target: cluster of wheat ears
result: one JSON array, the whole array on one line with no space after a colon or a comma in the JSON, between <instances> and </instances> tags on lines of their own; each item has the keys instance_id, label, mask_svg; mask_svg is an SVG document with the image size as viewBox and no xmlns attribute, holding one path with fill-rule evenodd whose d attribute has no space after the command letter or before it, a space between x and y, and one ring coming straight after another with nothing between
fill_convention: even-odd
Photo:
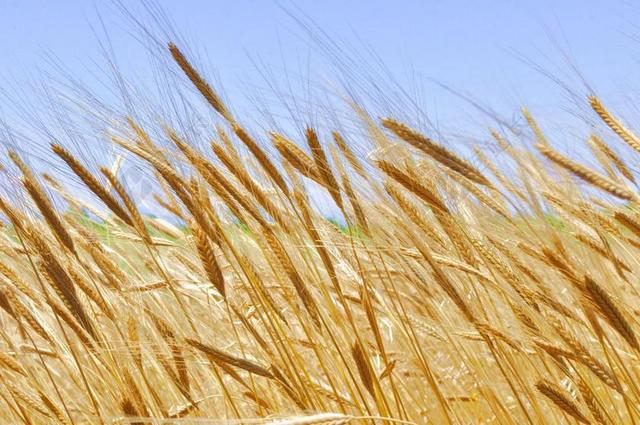
<instances>
[{"instance_id":1,"label":"cluster of wheat ears","mask_svg":"<svg viewBox=\"0 0 640 425\"><path fill-rule=\"evenodd\" d=\"M243 423L295 424L556 423L636 423L640 415L640 345L635 331L638 327L640 224L636 180L628 165L602 137L594 135L587 144L600 165L598 171L553 150L531 115L524 111L532 136L531 149L513 147L502 133L491 134L515 169L507 173L478 148L470 161L394 118L372 119L360 109L356 112L375 150L364 159L338 131L323 139L312 127L298 143L279 133L249 134L176 46L168 45L173 60L222 120L206 153L168 126L161 128L172 148L161 147L141 124L127 117L127 127L109 140L155 174L156 202L173 221L143 215L116 169L104 167L94 172L62 145L51 144L52 153L94 197L92 205L72 193L59 178L35 172L15 151L7 152L23 193L22 202L7 196L0 198L0 336L1 423ZM640 140L593 95L588 102L604 123L602 130L640 153ZM321 189L342 213L346 226L338 227L319 214L308 191L309 184Z\"/></svg>"}]
</instances>

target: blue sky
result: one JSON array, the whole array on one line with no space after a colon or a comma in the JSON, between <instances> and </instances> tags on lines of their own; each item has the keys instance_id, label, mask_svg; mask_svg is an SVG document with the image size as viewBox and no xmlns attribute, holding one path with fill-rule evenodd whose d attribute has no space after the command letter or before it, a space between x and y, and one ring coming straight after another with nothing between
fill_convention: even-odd
<instances>
[{"instance_id":1,"label":"blue sky","mask_svg":"<svg viewBox=\"0 0 640 425\"><path fill-rule=\"evenodd\" d=\"M567 71L561 50L568 52L590 83L613 102L633 89L637 69L640 31L636 25L640 10L632 1L595 1L591 0L479 1L306 1L278 2L267 0L213 1L157 1L173 21L176 29L205 54L211 68L232 94L239 82L261 84L254 62L258 58L268 66L295 69L319 51L285 10L300 16L305 15L334 39L357 46L361 43L370 45L400 81L415 77L433 79L470 94L504 111L526 104L544 114L546 108L558 106L563 100L563 93L546 78L522 60L528 60L555 73ZM32 74L37 67L46 67L45 55L52 54L80 76L100 57L94 31L100 32L99 14L104 21L121 61L139 71L144 68L142 47L133 42L127 33L132 28L109 1L69 0L55 2L40 0L0 0L0 75L5 81L20 82L26 72ZM428 114L454 120L456 115L445 92L427 84L424 89ZM141 10L137 1L124 1L133 10ZM140 13L142 21L149 19Z\"/></svg>"},{"instance_id":2,"label":"blue sky","mask_svg":"<svg viewBox=\"0 0 640 425\"><path fill-rule=\"evenodd\" d=\"M323 32L357 63L358 72L380 73L375 60L382 62L395 81L419 101L421 112L441 126L466 134L483 132L491 122L437 84L444 84L483 102L505 116L517 119L519 108L525 104L566 149L580 150L573 124L576 110L566 92L544 73L559 79L581 96L588 94L581 77L614 109L634 112L640 47L640 6L631 1L553 0L517 1L391 1L307 0L292 1L250 0L220 1L191 0L154 2L171 18L173 28L217 86L221 86L233 106L259 118L258 105L250 99L270 84L269 79L280 82L298 75L302 76L288 91L305 98L305 77L331 88L345 83L335 66L335 56L327 55L326 44L318 43L305 27L312 26L315 37ZM54 59L100 95L109 93L102 84L104 69L100 47L106 32L124 73L143 80L152 73L145 47L135 41L136 30L113 1L69 0L55 2L40 0L0 0L0 87L30 103L27 87L40 84ZM137 18L153 27L152 19L139 0L121 0ZM0 113L10 115L13 105L0 103Z\"/></svg>"}]
</instances>

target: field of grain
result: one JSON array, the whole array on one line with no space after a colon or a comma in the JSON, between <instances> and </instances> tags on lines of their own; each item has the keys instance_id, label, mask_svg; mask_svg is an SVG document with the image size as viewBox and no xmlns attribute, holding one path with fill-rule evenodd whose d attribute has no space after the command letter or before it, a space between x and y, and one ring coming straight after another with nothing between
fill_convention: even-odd
<instances>
[{"instance_id":1,"label":"field of grain","mask_svg":"<svg viewBox=\"0 0 640 425\"><path fill-rule=\"evenodd\" d=\"M174 44L165 52L221 120L212 141L194 142L176 130L158 123L171 148L157 144L146 127L131 117L119 117L108 142L119 146L125 161L138 163L154 175L154 197L166 220L144 214L111 163L98 170L83 163L71 149L54 143L48 155L93 197L90 203L54 173L40 174L13 150L1 177L13 182L20 193L0 198L0 406L0 423L123 424L411 424L636 423L640 415L640 346L637 335L639 310L640 197L633 167L640 153L640 140L594 96L585 99L601 122L585 145L598 167L564 156L549 143L534 118L524 109L528 134L488 131L511 166L507 171L480 147L466 158L395 118L379 118L354 106L353 110L373 149L363 156L341 132L326 133L308 127L303 141L276 132L250 133ZM318 212L308 191L311 184L323 191L341 211L341 221L329 221Z\"/></svg>"}]
</instances>

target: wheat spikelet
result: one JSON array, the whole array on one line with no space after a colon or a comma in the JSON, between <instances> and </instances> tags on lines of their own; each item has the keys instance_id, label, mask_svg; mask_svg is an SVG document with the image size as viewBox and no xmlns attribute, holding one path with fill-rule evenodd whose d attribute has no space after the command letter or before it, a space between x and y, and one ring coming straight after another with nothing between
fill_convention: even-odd
<instances>
[{"instance_id":1,"label":"wheat spikelet","mask_svg":"<svg viewBox=\"0 0 640 425\"><path fill-rule=\"evenodd\" d=\"M76 334L81 341L89 348L94 349L94 345L92 341L97 339L95 331L84 310L75 310L73 305L68 304L67 298L64 297L62 292L56 291L63 300L66 309L55 300L50 300L49 304L51 308ZM45 278L52 286L56 287L56 280L41 266L41 272ZM84 312L81 314L78 312L80 311Z\"/></svg>"},{"instance_id":2,"label":"wheat spikelet","mask_svg":"<svg viewBox=\"0 0 640 425\"><path fill-rule=\"evenodd\" d=\"M524 350L523 344L488 324L484 323L475 323L474 326L479 332L503 342L515 350L521 352L525 351Z\"/></svg>"},{"instance_id":3,"label":"wheat spikelet","mask_svg":"<svg viewBox=\"0 0 640 425\"><path fill-rule=\"evenodd\" d=\"M238 218L242 219L244 216L237 207L236 203L243 207L261 226L265 228L269 227L264 218L247 197L243 196L216 168L213 164L205 159L192 148L176 137L171 139L197 170L207 183L215 192L219 196L224 200L226 204ZM192 213L197 212L194 216L199 225L204 226L206 231L207 224L198 210L190 210Z\"/></svg>"},{"instance_id":4,"label":"wheat spikelet","mask_svg":"<svg viewBox=\"0 0 640 425\"><path fill-rule=\"evenodd\" d=\"M27 178L23 178L23 184L29 194L45 219L47 223L56 237L70 252L75 253L75 247L72 239L50 201L49 200L40 186L36 183Z\"/></svg>"},{"instance_id":5,"label":"wheat spikelet","mask_svg":"<svg viewBox=\"0 0 640 425\"><path fill-rule=\"evenodd\" d=\"M495 281L485 273L463 262L445 257L435 254L433 254L433 258L438 264L443 266L452 268L477 277L483 280L492 284L495 284ZM416 256L419 258L419 255Z\"/></svg>"},{"instance_id":6,"label":"wheat spikelet","mask_svg":"<svg viewBox=\"0 0 640 425\"><path fill-rule=\"evenodd\" d=\"M244 256L237 257L237 259L247 279L260 295L267 307L272 312L284 323L288 323L287 319L270 294L266 289L259 276L260 275L251 262Z\"/></svg>"},{"instance_id":7,"label":"wheat spikelet","mask_svg":"<svg viewBox=\"0 0 640 425\"><path fill-rule=\"evenodd\" d=\"M235 145L222 126L216 124L216 132L218 136L223 143L226 154L231 157L234 162L238 164L243 164L243 159Z\"/></svg>"},{"instance_id":8,"label":"wheat spikelet","mask_svg":"<svg viewBox=\"0 0 640 425\"><path fill-rule=\"evenodd\" d=\"M523 200L526 199L524 193L513 184L505 175L486 155L481 149L474 145L474 152L476 156L482 165L491 172L500 183L500 184L517 197ZM496 132L494 137L501 139L501 136Z\"/></svg>"},{"instance_id":9,"label":"wheat spikelet","mask_svg":"<svg viewBox=\"0 0 640 425\"><path fill-rule=\"evenodd\" d=\"M0 274L7 278L18 290L24 294L34 303L39 306L41 303L40 299L40 295L35 291L13 270L0 260Z\"/></svg>"},{"instance_id":10,"label":"wheat spikelet","mask_svg":"<svg viewBox=\"0 0 640 425\"><path fill-rule=\"evenodd\" d=\"M305 152L292 142L279 134L271 132L270 136L274 145L282 157L287 161L299 172L306 177L323 186L326 185L315 165L313 161Z\"/></svg>"},{"instance_id":11,"label":"wheat spikelet","mask_svg":"<svg viewBox=\"0 0 640 425\"><path fill-rule=\"evenodd\" d=\"M127 320L127 328L126 328L128 344L131 355L136 366L140 369L142 369L142 352L138 330L138 326L133 316L129 316Z\"/></svg>"},{"instance_id":12,"label":"wheat spikelet","mask_svg":"<svg viewBox=\"0 0 640 425\"><path fill-rule=\"evenodd\" d=\"M191 65L183 54L175 44L169 42L168 48L173 58L192 83L212 107L229 122L233 123L234 121L230 113L222 101L209 85L200 75L195 68Z\"/></svg>"},{"instance_id":13,"label":"wheat spikelet","mask_svg":"<svg viewBox=\"0 0 640 425\"><path fill-rule=\"evenodd\" d=\"M52 144L51 147L54 153L60 157L83 182L117 217L127 224L131 226L133 225L132 221L129 216L120 205L97 180L71 153L61 146L56 144Z\"/></svg>"},{"instance_id":14,"label":"wheat spikelet","mask_svg":"<svg viewBox=\"0 0 640 425\"><path fill-rule=\"evenodd\" d=\"M553 357L557 358L558 357L563 357L569 359L576 359L577 357L573 352L557 345L553 344L538 338L533 340L536 346L537 346ZM539 327L536 331L539 332Z\"/></svg>"},{"instance_id":15,"label":"wheat spikelet","mask_svg":"<svg viewBox=\"0 0 640 425\"><path fill-rule=\"evenodd\" d=\"M631 147L640 153L640 139L628 129L616 118L612 115L610 113L595 95L591 95L588 99L590 104L593 109L608 126L624 141Z\"/></svg>"},{"instance_id":16,"label":"wheat spikelet","mask_svg":"<svg viewBox=\"0 0 640 425\"><path fill-rule=\"evenodd\" d=\"M420 183L419 181L409 174L405 173L391 163L382 160L377 162L377 167L390 177L415 194L428 205L436 210L447 213L448 209L447 208L436 194L431 191L428 187Z\"/></svg>"},{"instance_id":17,"label":"wheat spikelet","mask_svg":"<svg viewBox=\"0 0 640 425\"><path fill-rule=\"evenodd\" d=\"M276 184L285 195L289 196L289 189L284 179L267 155L248 133L242 128L236 125L233 128L234 132L239 139L243 142L258 161L267 174Z\"/></svg>"},{"instance_id":18,"label":"wheat spikelet","mask_svg":"<svg viewBox=\"0 0 640 425\"><path fill-rule=\"evenodd\" d=\"M333 139L347 161L356 172L357 173L366 180L368 177L364 167L358 159L356 155L342 136L341 134L336 131L335 130L332 134Z\"/></svg>"},{"instance_id":19,"label":"wheat spikelet","mask_svg":"<svg viewBox=\"0 0 640 425\"><path fill-rule=\"evenodd\" d=\"M413 240L416 245L416 247L422 256L427 262L433 273L433 276L436 282L460 310L469 322L475 322L475 316L465 300L464 299L448 277L443 272L436 262L428 248L414 238Z\"/></svg>"},{"instance_id":20,"label":"wheat spikelet","mask_svg":"<svg viewBox=\"0 0 640 425\"><path fill-rule=\"evenodd\" d=\"M241 183L245 188L268 213L284 228L287 229L286 221L280 209L275 206L261 188L245 170L233 163L233 162L219 145L212 143L212 149L216 155L221 161Z\"/></svg>"},{"instance_id":21,"label":"wheat spikelet","mask_svg":"<svg viewBox=\"0 0 640 425\"><path fill-rule=\"evenodd\" d=\"M201 343L192 339L186 339L186 342L190 345L213 359L214 361L224 363L241 369L254 374L272 379L274 379L274 376L271 371L255 362L231 355L215 348Z\"/></svg>"},{"instance_id":22,"label":"wheat spikelet","mask_svg":"<svg viewBox=\"0 0 640 425\"><path fill-rule=\"evenodd\" d=\"M615 211L613 215L616 220L628 229L632 231L636 236L640 237L640 223L633 217L626 213L622 211Z\"/></svg>"},{"instance_id":23,"label":"wheat spikelet","mask_svg":"<svg viewBox=\"0 0 640 425\"><path fill-rule=\"evenodd\" d=\"M477 267L478 262L472 246L467 235L464 232L464 227L450 214L445 214L438 211L434 211L434 214L440 226L444 231L455 248L455 252L468 264L473 267Z\"/></svg>"},{"instance_id":24,"label":"wheat spikelet","mask_svg":"<svg viewBox=\"0 0 640 425\"><path fill-rule=\"evenodd\" d=\"M83 327L94 339L96 335L93 326L78 297L73 281L67 272L55 256L49 249L44 241L35 235L31 235L31 239L38 248L42 260L39 269L51 284L60 298L62 299L65 305Z\"/></svg>"},{"instance_id":25,"label":"wheat spikelet","mask_svg":"<svg viewBox=\"0 0 640 425\"><path fill-rule=\"evenodd\" d=\"M637 201L638 197L635 193L625 187L618 184L612 181L590 169L566 157L544 145L539 144L535 146L546 158L566 169L588 183L619 198L630 201Z\"/></svg>"},{"instance_id":26,"label":"wheat spikelet","mask_svg":"<svg viewBox=\"0 0 640 425\"><path fill-rule=\"evenodd\" d=\"M195 207L185 187L185 182L181 177L171 166L168 162L161 157L160 158L137 145L132 144L115 136L111 136L112 141L148 162L167 183L189 211L194 212ZM126 223L132 226L134 224L130 221Z\"/></svg>"},{"instance_id":27,"label":"wheat spikelet","mask_svg":"<svg viewBox=\"0 0 640 425\"><path fill-rule=\"evenodd\" d=\"M0 365L21 375L27 376L27 373L19 362L9 355L5 353L0 351Z\"/></svg>"},{"instance_id":28,"label":"wheat spikelet","mask_svg":"<svg viewBox=\"0 0 640 425\"><path fill-rule=\"evenodd\" d=\"M24 319L35 332L46 341L51 341L51 335L34 316L33 314L18 297L9 290L3 292L4 296L6 296L8 302L11 307L12 311L14 311L17 316L16 321L19 318Z\"/></svg>"},{"instance_id":29,"label":"wheat spikelet","mask_svg":"<svg viewBox=\"0 0 640 425\"><path fill-rule=\"evenodd\" d=\"M505 256L520 272L526 276L532 281L539 285L542 285L542 279L529 267L518 257L511 246L509 246L503 242L498 240L490 235L485 235L490 242L499 250L501 254Z\"/></svg>"},{"instance_id":30,"label":"wheat spikelet","mask_svg":"<svg viewBox=\"0 0 640 425\"><path fill-rule=\"evenodd\" d=\"M635 184L636 180L631 171L624 161L599 137L593 134L589 140L595 145L597 149L605 155L615 166L622 175L630 181Z\"/></svg>"},{"instance_id":31,"label":"wheat spikelet","mask_svg":"<svg viewBox=\"0 0 640 425\"><path fill-rule=\"evenodd\" d=\"M71 424L67 417L57 405L45 394L40 390L38 390L38 394L40 399L44 405L53 415L61 424L66 425Z\"/></svg>"},{"instance_id":32,"label":"wheat spikelet","mask_svg":"<svg viewBox=\"0 0 640 425\"><path fill-rule=\"evenodd\" d=\"M537 141L541 144L545 146L549 146L549 142L540 128L537 122L533 117L527 108L522 108L522 113L526 120L528 124L533 131Z\"/></svg>"},{"instance_id":33,"label":"wheat spikelet","mask_svg":"<svg viewBox=\"0 0 640 425\"><path fill-rule=\"evenodd\" d=\"M267 231L264 236L269 247L281 266L285 271L296 291L305 308L318 328L320 325L320 320L318 308L307 286L300 276L285 249L279 240L271 231Z\"/></svg>"},{"instance_id":34,"label":"wheat spikelet","mask_svg":"<svg viewBox=\"0 0 640 425\"><path fill-rule=\"evenodd\" d=\"M501 216L507 219L510 219L510 216L506 209L499 204L492 198L483 192L470 181L464 177L463 177L458 174L449 172L448 175L473 195L477 200Z\"/></svg>"},{"instance_id":35,"label":"wheat spikelet","mask_svg":"<svg viewBox=\"0 0 640 425\"><path fill-rule=\"evenodd\" d=\"M611 423L607 418L607 414L603 411L601 407L601 403L596 396L589 386L583 379L577 379L577 386L584 401L592 415L598 424L605 425Z\"/></svg>"},{"instance_id":36,"label":"wheat spikelet","mask_svg":"<svg viewBox=\"0 0 640 425\"><path fill-rule=\"evenodd\" d=\"M149 412L143 395L140 390L136 381L128 368L124 367L121 373L124 382L124 386L126 389L126 394L125 399L129 400L130 408L133 408L133 412L137 413L136 416L148 416Z\"/></svg>"},{"instance_id":37,"label":"wheat spikelet","mask_svg":"<svg viewBox=\"0 0 640 425\"><path fill-rule=\"evenodd\" d=\"M205 270L209 280L223 297L224 297L226 293L224 277L221 270L210 243L207 237L197 224L193 224L191 228L193 232L199 257Z\"/></svg>"},{"instance_id":38,"label":"wheat spikelet","mask_svg":"<svg viewBox=\"0 0 640 425\"><path fill-rule=\"evenodd\" d=\"M316 132L311 128L307 128L306 133L307 142L311 150L315 163L316 169L321 177L333 200L340 209L344 209L342 202L341 191L336 179L331 169L325 153L321 145Z\"/></svg>"},{"instance_id":39,"label":"wheat spikelet","mask_svg":"<svg viewBox=\"0 0 640 425\"><path fill-rule=\"evenodd\" d=\"M367 218L363 208L352 186L349 178L346 173L342 173L342 185L345 193L353 209L358 227L368 234L370 230Z\"/></svg>"},{"instance_id":40,"label":"wheat spikelet","mask_svg":"<svg viewBox=\"0 0 640 425\"><path fill-rule=\"evenodd\" d=\"M88 282L85 279L85 278L75 271L73 268L69 267L68 270L69 274L73 281L81 290L85 295L95 303L106 316L112 320L116 320L115 314L113 310L102 295Z\"/></svg>"},{"instance_id":41,"label":"wheat spikelet","mask_svg":"<svg viewBox=\"0 0 640 425\"><path fill-rule=\"evenodd\" d=\"M148 232L145 224L139 211L134 202L126 191L124 187L116 177L116 176L112 174L110 170L101 166L100 170L107 179L111 186L113 187L127 209L130 217L135 229L136 229L143 240L149 245L154 244Z\"/></svg>"},{"instance_id":42,"label":"wheat spikelet","mask_svg":"<svg viewBox=\"0 0 640 425\"><path fill-rule=\"evenodd\" d=\"M177 372L177 376L170 367L166 368L176 384L185 394L189 399L190 380L184 355L179 345L178 340L171 327L168 323L155 314L148 310L147 312L157 330L170 348L173 357L174 363Z\"/></svg>"},{"instance_id":43,"label":"wheat spikelet","mask_svg":"<svg viewBox=\"0 0 640 425\"><path fill-rule=\"evenodd\" d=\"M547 380L542 379L535 384L538 391L554 403L559 408L580 422L587 424L590 423L584 414L580 410L574 401L556 385Z\"/></svg>"},{"instance_id":44,"label":"wheat spikelet","mask_svg":"<svg viewBox=\"0 0 640 425\"><path fill-rule=\"evenodd\" d=\"M337 278L335 269L329 253L313 221L307 200L297 191L294 194L294 199L302 214L307 232L309 233L316 245L316 249L321 258L322 262L325 267L335 289L339 296L343 298L343 291Z\"/></svg>"},{"instance_id":45,"label":"wheat spikelet","mask_svg":"<svg viewBox=\"0 0 640 425\"><path fill-rule=\"evenodd\" d=\"M630 346L637 350L640 350L640 346L634 332L622 311L617 304L606 291L591 278L587 275L584 282L585 284L585 291L588 298L599 311L605 319L627 342Z\"/></svg>"},{"instance_id":46,"label":"wheat spikelet","mask_svg":"<svg viewBox=\"0 0 640 425\"><path fill-rule=\"evenodd\" d=\"M172 214L176 217L184 221L185 217L178 205L172 202L168 202L159 195L154 193L152 197L157 204L163 208L168 212ZM167 182L162 182L165 184Z\"/></svg>"},{"instance_id":47,"label":"wheat spikelet","mask_svg":"<svg viewBox=\"0 0 640 425\"><path fill-rule=\"evenodd\" d=\"M608 259L615 265L619 267L628 272L632 269L624 262L612 253L610 249L602 246L596 241L592 238L582 233L576 233L575 236L577 240L578 240L603 257Z\"/></svg>"},{"instance_id":48,"label":"wheat spikelet","mask_svg":"<svg viewBox=\"0 0 640 425\"><path fill-rule=\"evenodd\" d=\"M437 144L421 134L405 125L393 119L387 118L382 119L382 125L394 132L397 136L419 149L443 165L477 183L490 187L492 186L489 180L484 177L480 171L464 160L442 146Z\"/></svg>"},{"instance_id":49,"label":"wheat spikelet","mask_svg":"<svg viewBox=\"0 0 640 425\"><path fill-rule=\"evenodd\" d=\"M483 259L491 265L509 284L520 297L530 306L537 310L538 306L535 300L535 296L533 291L524 285L515 273L493 252L485 244L480 241L475 239L471 239L471 243L480 254Z\"/></svg>"},{"instance_id":50,"label":"wheat spikelet","mask_svg":"<svg viewBox=\"0 0 640 425\"><path fill-rule=\"evenodd\" d=\"M89 254L96 265L102 273L101 275L109 287L117 291L121 290L124 283L128 280L126 275L118 266L107 254L102 248L99 242L88 239L82 243L83 248L88 251Z\"/></svg>"},{"instance_id":51,"label":"wheat spikelet","mask_svg":"<svg viewBox=\"0 0 640 425\"><path fill-rule=\"evenodd\" d=\"M17 386L7 380L5 380L4 384L7 388L10 393L18 400L22 402L31 409L43 415L52 421L56 419L51 415L46 407L42 405L40 401L33 396L23 391Z\"/></svg>"},{"instance_id":52,"label":"wheat spikelet","mask_svg":"<svg viewBox=\"0 0 640 425\"><path fill-rule=\"evenodd\" d=\"M132 116L126 116L125 118L129 126L133 131L139 142L142 145L146 148L150 148L154 145L149 135L136 121Z\"/></svg>"},{"instance_id":53,"label":"wheat spikelet","mask_svg":"<svg viewBox=\"0 0 640 425\"><path fill-rule=\"evenodd\" d=\"M370 394L373 396L375 395L373 381L374 375L369 362L359 342L353 344L351 351L354 360L360 377L365 387Z\"/></svg>"},{"instance_id":54,"label":"wheat spikelet","mask_svg":"<svg viewBox=\"0 0 640 425\"><path fill-rule=\"evenodd\" d=\"M548 321L563 340L571 349L571 354L564 357L574 359L586 366L604 383L620 393L622 389L614 373L595 358L582 343L555 318L551 316L547 316Z\"/></svg>"},{"instance_id":55,"label":"wheat spikelet","mask_svg":"<svg viewBox=\"0 0 640 425\"><path fill-rule=\"evenodd\" d=\"M201 155L179 138L176 137L171 139L195 168L198 172L215 192L219 196L225 201L225 203L237 217L241 219L243 215L236 206L236 202L241 204L248 212L254 212L250 206L243 203L244 200L223 177L210 162L204 159ZM167 209L172 210L173 207L167 205ZM175 214L177 215L184 217L182 214Z\"/></svg>"},{"instance_id":56,"label":"wheat spikelet","mask_svg":"<svg viewBox=\"0 0 640 425\"><path fill-rule=\"evenodd\" d=\"M0 195L0 210L2 210L13 226L14 226L19 230L24 231L25 225L25 216L22 212L18 211L14 208Z\"/></svg>"},{"instance_id":57,"label":"wheat spikelet","mask_svg":"<svg viewBox=\"0 0 640 425\"><path fill-rule=\"evenodd\" d=\"M126 417L131 417L136 418L142 416L136 407L130 399L125 397L121 400L120 405L122 411ZM133 420L129 422L133 425L143 425L143 422Z\"/></svg>"}]
</instances>

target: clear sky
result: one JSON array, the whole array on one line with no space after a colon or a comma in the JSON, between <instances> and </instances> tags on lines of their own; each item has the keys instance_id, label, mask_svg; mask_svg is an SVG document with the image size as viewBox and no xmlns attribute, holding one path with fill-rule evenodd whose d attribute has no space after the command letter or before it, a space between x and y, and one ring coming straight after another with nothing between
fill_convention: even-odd
<instances>
[{"instance_id":1,"label":"clear sky","mask_svg":"<svg viewBox=\"0 0 640 425\"><path fill-rule=\"evenodd\" d=\"M307 74L329 86L340 79L322 43L316 43L305 29L312 25L316 36L323 32L348 51L368 57L361 67L368 72L376 57L401 85L419 100L422 110L430 119L449 127L467 131L478 119L469 108L437 84L441 83L467 94L515 120L521 106L527 105L549 130L562 128L574 111L565 91L544 74L558 78L581 95L588 93L573 66L610 106L626 111L634 108L640 55L640 4L634 1L560 0L453 0L369 1L331 0L236 0L232 1L202 0L153 0L172 21L173 28L200 58L205 58L207 75L215 76L215 83L223 86L226 98L251 112L257 106L245 97L265 87L269 78L278 80L284 75ZM112 0L0 0L0 88L20 92L23 85L38 83L53 58L99 93L107 89L100 84L101 60L100 41L105 41L105 27L124 73L141 78L151 73L144 48L132 36L134 26ZM121 0L144 24L153 21L139 0ZM304 97L304 83L289 90ZM0 104L0 113L10 111L11 105ZM480 119L479 130L486 124ZM263 78L267 69L271 77Z\"/></svg>"},{"instance_id":2,"label":"clear sky","mask_svg":"<svg viewBox=\"0 0 640 425\"><path fill-rule=\"evenodd\" d=\"M568 69L562 58L563 51L568 53L591 84L612 101L634 89L638 66L638 48L640 5L633 1L562 0L410 1L370 0L366 1L302 0L277 2L270 0L186 0L176 1L158 0L159 4L172 19L177 30L206 54L211 67L231 92L238 82L262 84L254 66L257 57L270 67L296 69L318 50L285 10L299 16L305 15L333 39L358 46L360 42L370 46L400 80L417 76L438 81L477 97L496 107L516 108L523 104L542 109L556 106L564 100L562 91L524 61L530 61L556 74ZM0 76L19 81L26 71L45 66L45 56L50 53L82 77L83 67L99 59L95 30L100 31L98 12L102 16L121 62L141 67L142 47L131 41L127 33L131 28L110 1L75 0L0 0ZM429 113L455 118L447 103L448 97L444 92L426 84L423 91ZM123 0L133 10L140 10L138 1Z\"/></svg>"}]
</instances>

